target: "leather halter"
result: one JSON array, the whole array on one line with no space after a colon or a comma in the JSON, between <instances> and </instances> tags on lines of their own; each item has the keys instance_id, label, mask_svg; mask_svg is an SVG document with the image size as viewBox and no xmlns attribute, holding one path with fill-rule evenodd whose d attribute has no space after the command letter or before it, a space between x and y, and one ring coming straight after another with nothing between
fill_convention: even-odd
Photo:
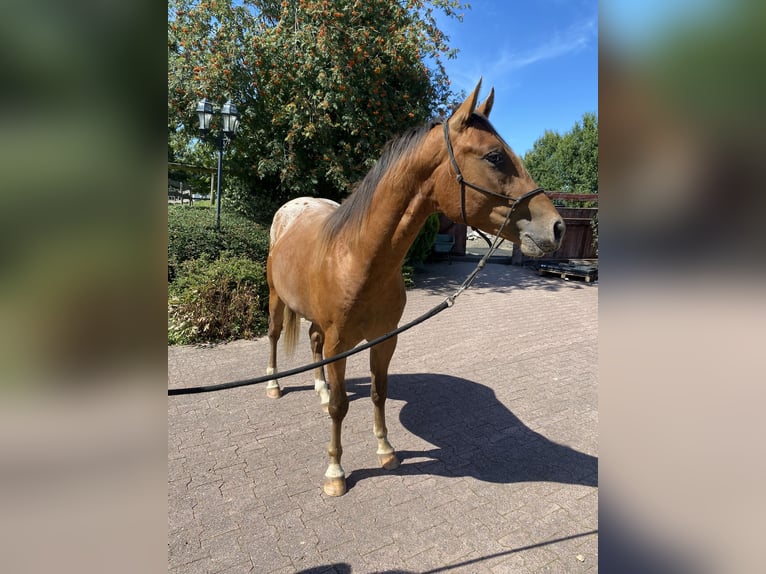
<instances>
[{"instance_id":1,"label":"leather halter","mask_svg":"<svg viewBox=\"0 0 766 574\"><path fill-rule=\"evenodd\" d=\"M469 187L484 194L502 199L502 200L511 202L509 211L503 224L500 229L502 230L509 220L510 216L517 207L519 203L534 196L544 192L545 190L539 187L525 193L517 198L495 192L469 182L465 180L455 158L450 138L449 129L449 121L444 121L443 126L446 146L450 161L456 173L456 179L460 185L461 197L461 216L464 224L468 225L465 210L465 199L466 187Z\"/></svg>"}]
</instances>

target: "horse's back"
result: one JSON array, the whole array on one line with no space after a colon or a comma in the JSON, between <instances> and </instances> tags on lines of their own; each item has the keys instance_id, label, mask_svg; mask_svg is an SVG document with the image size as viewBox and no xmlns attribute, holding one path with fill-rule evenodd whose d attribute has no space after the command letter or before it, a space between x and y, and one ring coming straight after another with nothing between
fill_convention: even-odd
<instances>
[{"instance_id":1,"label":"horse's back","mask_svg":"<svg viewBox=\"0 0 766 574\"><path fill-rule=\"evenodd\" d=\"M316 229L322 221L338 208L339 204L329 199L308 197L302 197L290 201L285 204L275 213L270 231L270 244L272 248L280 238L298 222L302 226L311 226Z\"/></svg>"}]
</instances>

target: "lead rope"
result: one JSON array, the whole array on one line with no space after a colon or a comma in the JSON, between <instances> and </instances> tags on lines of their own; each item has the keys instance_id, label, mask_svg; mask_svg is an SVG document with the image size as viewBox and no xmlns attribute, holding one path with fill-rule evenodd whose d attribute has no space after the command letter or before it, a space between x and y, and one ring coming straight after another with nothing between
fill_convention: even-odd
<instances>
[{"instance_id":1,"label":"lead rope","mask_svg":"<svg viewBox=\"0 0 766 574\"><path fill-rule=\"evenodd\" d=\"M485 255L481 258L476 267L455 292L447 297L439 304L413 320L382 336L357 346L352 349L326 359L286 371L254 378L211 385L172 389L168 389L168 396L204 393L256 384L275 379L284 378L299 374L351 356L383 342L433 317L442 311L453 306L456 300L472 283L484 267L487 261L502 243L503 239L498 236L506 226L515 207L514 203L499 230L497 236Z\"/></svg>"},{"instance_id":2,"label":"lead rope","mask_svg":"<svg viewBox=\"0 0 766 574\"><path fill-rule=\"evenodd\" d=\"M445 300L450 308L454 303L455 299L464 291L469 288L472 283L484 267L487 261L501 245L504 241L500 236L508 222L512 213L516 206L517 202L515 202L509 211L505 219L487 252L480 260L474 270L465 280L457 290L452 295L447 297Z\"/></svg>"},{"instance_id":3,"label":"lead rope","mask_svg":"<svg viewBox=\"0 0 766 574\"><path fill-rule=\"evenodd\" d=\"M456 291L439 304L413 320L384 335L329 358L289 370L259 377L211 385L172 389L168 389L168 396L195 394L216 391L261 383L274 379L284 378L302 373L351 356L383 342L429 319L444 310L454 305L455 299L467 289L485 265L487 260L502 242L497 236L492 246L479 262L477 266ZM501 229L505 226L510 217L510 211Z\"/></svg>"},{"instance_id":4,"label":"lead rope","mask_svg":"<svg viewBox=\"0 0 766 574\"><path fill-rule=\"evenodd\" d=\"M489 258L504 241L500 236L508 223L513 212L520 202L539 193L545 192L542 188L537 188L515 199L486 254L482 257L473 271L453 294L447 297L440 304L413 320L384 335L329 358L290 370L254 378L211 385L172 389L168 389L168 396L182 395L216 391L261 383L274 379L284 378L305 372L348 357L363 351L387 340L415 326L436 315L445 309L453 306L457 297L463 293L472 283L486 264ZM514 199L480 187L465 181L454 157L446 121L445 125L445 138L449 157L456 172L456 177L461 189L461 208L465 221L464 206L466 185L483 193L507 199Z\"/></svg>"}]
</instances>

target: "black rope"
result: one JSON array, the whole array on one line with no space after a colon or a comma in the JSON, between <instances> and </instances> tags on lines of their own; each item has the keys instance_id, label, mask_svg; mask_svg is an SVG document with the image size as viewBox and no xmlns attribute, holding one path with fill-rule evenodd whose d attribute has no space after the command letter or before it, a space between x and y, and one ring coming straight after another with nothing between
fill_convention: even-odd
<instances>
[{"instance_id":1,"label":"black rope","mask_svg":"<svg viewBox=\"0 0 766 574\"><path fill-rule=\"evenodd\" d=\"M503 242L500 235L509 221L512 213L520 202L539 193L544 193L543 188L537 188L517 198L502 195L464 181L454 156L446 122L445 125L445 139L449 157L456 171L458 181L461 187L461 204L464 200L466 185L481 192L513 201L505 219L498 231L495 238L487 252L478 263L476 267L454 294L448 297L438 305L410 322L386 334L337 355L300 367L286 371L249 379L204 386L168 389L168 396L203 393L251 385L291 376L302 373L351 356L374 346L415 326L436 315L445 309L452 306L455 300L462 292L468 288L484 267L489 258Z\"/></svg>"},{"instance_id":2,"label":"black rope","mask_svg":"<svg viewBox=\"0 0 766 574\"><path fill-rule=\"evenodd\" d=\"M488 259L497 249L503 241L500 237L496 237L490 248L478 263L476 267L456 291L439 304L413 320L384 335L329 358L289 370L259 377L210 385L184 388L168 389L168 396L204 393L256 384L299 374L351 356L383 342L433 317L442 311L452 306L456 298L469 287L484 267ZM510 216L510 211L500 230L504 228Z\"/></svg>"},{"instance_id":3,"label":"black rope","mask_svg":"<svg viewBox=\"0 0 766 574\"><path fill-rule=\"evenodd\" d=\"M168 396L203 393L244 386L265 382L270 380L292 376L351 356L383 342L423 322L439 313L453 304L454 299L450 297L424 314L410 322L382 336L360 345L352 349L314 363L286 371L249 379L205 386L173 389L168 389Z\"/></svg>"}]
</instances>

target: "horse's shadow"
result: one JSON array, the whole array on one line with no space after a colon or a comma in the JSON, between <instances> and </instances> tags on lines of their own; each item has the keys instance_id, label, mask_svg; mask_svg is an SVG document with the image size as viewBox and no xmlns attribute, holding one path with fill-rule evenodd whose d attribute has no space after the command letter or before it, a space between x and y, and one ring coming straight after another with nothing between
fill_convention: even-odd
<instances>
[{"instance_id":1,"label":"horse's shadow","mask_svg":"<svg viewBox=\"0 0 766 574\"><path fill-rule=\"evenodd\" d=\"M497 399L492 389L469 380L441 374L405 374L389 376L388 398L405 402L399 416L401 422L406 429L435 447L421 451L396 451L402 463L397 472L403 474L427 474L451 477L470 476L482 481L497 483L544 481L594 486L598 485L597 458L552 441L529 428ZM346 385L352 400L369 396L369 379L348 379ZM381 468L353 470L347 479L349 489L363 479L389 473ZM389 434L395 447L397 437Z\"/></svg>"}]
</instances>

